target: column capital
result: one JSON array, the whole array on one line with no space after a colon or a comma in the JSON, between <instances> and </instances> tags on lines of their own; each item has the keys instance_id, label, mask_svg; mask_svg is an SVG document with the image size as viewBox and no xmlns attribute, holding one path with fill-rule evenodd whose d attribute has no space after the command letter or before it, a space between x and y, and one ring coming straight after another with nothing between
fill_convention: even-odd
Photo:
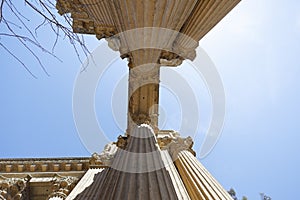
<instances>
[{"instance_id":1,"label":"column capital","mask_svg":"<svg viewBox=\"0 0 300 200\"><path fill-rule=\"evenodd\" d=\"M79 179L76 177L68 176L64 176L56 175L53 179L53 185L52 192L49 196L48 199L58 198L65 199L71 191L76 185Z\"/></svg>"},{"instance_id":2,"label":"column capital","mask_svg":"<svg viewBox=\"0 0 300 200\"><path fill-rule=\"evenodd\" d=\"M164 148L167 149L173 160L177 159L179 153L182 151L186 150L190 152L194 155L196 154L194 150L192 148L194 143L191 137L183 138L179 136L175 136L177 137L172 138L171 142Z\"/></svg>"},{"instance_id":3,"label":"column capital","mask_svg":"<svg viewBox=\"0 0 300 200\"><path fill-rule=\"evenodd\" d=\"M7 178L3 176L0 176L0 199L3 200L10 200L12 199L17 200L21 199L26 195L23 194L26 188L27 184L30 179L30 177L29 176L25 178Z\"/></svg>"},{"instance_id":4,"label":"column capital","mask_svg":"<svg viewBox=\"0 0 300 200\"><path fill-rule=\"evenodd\" d=\"M93 153L91 158L90 161L90 165L92 168L103 167L110 167L115 156L117 149L117 145L113 143L110 143L105 146L103 151L99 154L95 153Z\"/></svg>"}]
</instances>

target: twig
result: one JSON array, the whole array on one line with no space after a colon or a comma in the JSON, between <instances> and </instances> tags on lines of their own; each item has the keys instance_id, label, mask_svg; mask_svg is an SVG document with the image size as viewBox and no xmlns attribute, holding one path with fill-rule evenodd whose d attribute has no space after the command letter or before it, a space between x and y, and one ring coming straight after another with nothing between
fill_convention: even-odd
<instances>
[{"instance_id":1,"label":"twig","mask_svg":"<svg viewBox=\"0 0 300 200\"><path fill-rule=\"evenodd\" d=\"M29 70L29 68L16 56L8 49L1 43L0 42L0 46L5 50L19 62L26 70L30 75L36 79L38 78Z\"/></svg>"},{"instance_id":2,"label":"twig","mask_svg":"<svg viewBox=\"0 0 300 200\"><path fill-rule=\"evenodd\" d=\"M55 56L54 51L59 41L60 36L63 39L67 38L71 44L79 61L82 63L81 53L82 51L86 57L90 53L88 49L85 44L83 36L79 37L72 29L72 18L68 15L63 15L66 25L57 20L56 14L55 5L51 0L24 0L25 5L32 9L34 13L43 18L43 22L33 29L31 27L28 22L32 21L22 14L15 5L12 0L0 0L0 25L3 24L5 25L7 29L0 29L0 37L7 37L16 38L21 44L34 58L39 64L43 70L45 74L49 75L41 60L36 51L36 48L52 56L61 61L58 57ZM43 46L38 39L38 30L43 26L47 26L55 35L55 40L50 51ZM3 43L1 43L1 47L6 51L24 67L32 76L36 78L36 76L32 74L24 61L17 56L14 52ZM8 7L10 12L13 14L14 20L8 21L5 17L3 11L4 5ZM19 35L19 30L24 32Z\"/></svg>"},{"instance_id":3,"label":"twig","mask_svg":"<svg viewBox=\"0 0 300 200\"><path fill-rule=\"evenodd\" d=\"M4 2L6 0L1 0L0 5L0 24L1 22L3 17L2 13Z\"/></svg>"},{"instance_id":4,"label":"twig","mask_svg":"<svg viewBox=\"0 0 300 200\"><path fill-rule=\"evenodd\" d=\"M20 37L17 37L17 35L11 28L8 23L4 20L3 20L9 30L12 34L16 36L16 37L29 52L35 57L38 62L45 73L46 75L50 76L49 74L41 62L41 61L37 55L26 45L24 41L22 41Z\"/></svg>"}]
</instances>

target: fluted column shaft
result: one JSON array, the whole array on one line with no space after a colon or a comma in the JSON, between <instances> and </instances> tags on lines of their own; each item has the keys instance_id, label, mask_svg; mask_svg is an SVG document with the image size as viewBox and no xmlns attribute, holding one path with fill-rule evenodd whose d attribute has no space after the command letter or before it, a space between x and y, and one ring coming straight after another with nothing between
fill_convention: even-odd
<instances>
[{"instance_id":1,"label":"fluted column shaft","mask_svg":"<svg viewBox=\"0 0 300 200\"><path fill-rule=\"evenodd\" d=\"M190 151L186 150L182 150L177 155L177 159L175 160L175 164L184 183L191 198L197 200L220 200L218 199L227 200L233 200L231 196L228 193L218 182L205 168Z\"/></svg>"}]
</instances>

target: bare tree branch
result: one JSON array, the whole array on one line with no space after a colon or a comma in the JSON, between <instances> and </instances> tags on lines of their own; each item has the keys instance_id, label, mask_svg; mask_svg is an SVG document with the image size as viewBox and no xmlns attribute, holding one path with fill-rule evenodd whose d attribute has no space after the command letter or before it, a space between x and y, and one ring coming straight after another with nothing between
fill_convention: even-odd
<instances>
[{"instance_id":1,"label":"bare tree branch","mask_svg":"<svg viewBox=\"0 0 300 200\"><path fill-rule=\"evenodd\" d=\"M0 23L1 23L3 16L3 14L2 16L4 2L6 0L0 0L1 1L0 4Z\"/></svg>"},{"instance_id":2,"label":"bare tree branch","mask_svg":"<svg viewBox=\"0 0 300 200\"><path fill-rule=\"evenodd\" d=\"M37 78L27 67L20 59L16 56L8 49L1 43L0 42L0 46L5 50L19 62L27 71L27 72L31 74L31 76L32 76L37 79Z\"/></svg>"},{"instance_id":3,"label":"bare tree branch","mask_svg":"<svg viewBox=\"0 0 300 200\"><path fill-rule=\"evenodd\" d=\"M51 55L52 56L53 56L57 59L62 62L62 60L61 60L56 56L50 52L41 45L38 43L37 43L33 40L25 36L14 34L0 33L0 36L14 37L18 39L22 39L23 41L27 41L31 43L43 51Z\"/></svg>"},{"instance_id":4,"label":"bare tree branch","mask_svg":"<svg viewBox=\"0 0 300 200\"><path fill-rule=\"evenodd\" d=\"M21 16L29 21L30 21L21 14L12 3L11 0L9 0L10 4L8 4L8 6L12 12L25 28L36 42L37 44L38 42L32 32L28 27L19 16Z\"/></svg>"},{"instance_id":5,"label":"bare tree branch","mask_svg":"<svg viewBox=\"0 0 300 200\"><path fill-rule=\"evenodd\" d=\"M34 51L26 45L26 43L14 32L6 21L7 20L3 20L7 27L10 31L21 43L36 59L42 68L45 73L49 76L50 76L47 71L43 65L41 61Z\"/></svg>"},{"instance_id":6,"label":"bare tree branch","mask_svg":"<svg viewBox=\"0 0 300 200\"><path fill-rule=\"evenodd\" d=\"M74 33L71 27L72 21L71 17L67 15L64 15L64 18L60 18L65 20L63 23L57 20L57 12L54 3L49 0L24 0L25 5L26 5L38 16L42 18L41 23L34 28L32 28L31 20L26 15L21 12L16 5L16 3L11 0L0 0L1 10L0 26L2 23L5 27L0 29L0 39L5 37L9 37L17 40L26 51L28 51L37 62L46 75L50 76L46 69L41 60L37 50L48 54L61 61L54 53L56 46L60 40L60 38L64 39L67 38L72 46L76 55L82 64L82 58L81 60L82 52L85 57L90 53L88 49L85 45L83 37L79 37L76 33ZM41 42L38 38L38 32L40 28L45 26L47 27L52 31L54 38L54 42L50 50L46 47L39 42ZM15 59L28 71L30 71L30 69L22 59L16 55L12 49L7 47L1 40L1 47L7 52ZM11 14L7 20L5 17L5 13L3 13L3 7L6 5ZM33 73L29 73L34 77L36 77Z\"/></svg>"}]
</instances>

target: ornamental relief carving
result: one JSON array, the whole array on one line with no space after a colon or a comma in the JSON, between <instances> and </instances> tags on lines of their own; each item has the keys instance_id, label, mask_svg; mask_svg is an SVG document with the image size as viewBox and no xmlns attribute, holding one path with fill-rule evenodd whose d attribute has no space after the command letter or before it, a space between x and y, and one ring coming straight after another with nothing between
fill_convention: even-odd
<instances>
[{"instance_id":1,"label":"ornamental relief carving","mask_svg":"<svg viewBox=\"0 0 300 200\"><path fill-rule=\"evenodd\" d=\"M97 166L107 167L111 166L113 160L115 156L117 149L117 148L116 144L112 143L110 143L106 145L104 149L100 154L94 153L91 158L90 161L90 165L95 166L99 165Z\"/></svg>"},{"instance_id":2,"label":"ornamental relief carving","mask_svg":"<svg viewBox=\"0 0 300 200\"><path fill-rule=\"evenodd\" d=\"M56 4L56 9L57 9L59 14L62 15L67 13L71 13L72 15L72 17L81 17L87 18L88 16L88 15L84 8L85 6L81 4L79 0L73 0L72 3L69 1L62 0L58 0Z\"/></svg>"},{"instance_id":3,"label":"ornamental relief carving","mask_svg":"<svg viewBox=\"0 0 300 200\"><path fill-rule=\"evenodd\" d=\"M164 50L163 52L162 50L160 57L160 62L159 60L160 65L165 66L177 66L181 65L184 59L177 54L176 53Z\"/></svg>"},{"instance_id":4,"label":"ornamental relief carving","mask_svg":"<svg viewBox=\"0 0 300 200\"><path fill-rule=\"evenodd\" d=\"M29 176L25 178L8 178L1 176L0 177L0 199L3 200L17 200L24 199L24 198L26 195L24 192L26 188L27 183L29 182L30 178Z\"/></svg>"},{"instance_id":5,"label":"ornamental relief carving","mask_svg":"<svg viewBox=\"0 0 300 200\"><path fill-rule=\"evenodd\" d=\"M193 145L193 140L190 136L186 138L182 138L179 136L177 136L173 138L172 137L171 142L167 137L165 141L166 142L165 145L168 142L170 143L166 145L166 146L162 148L163 150L167 149L169 153L173 159L173 160L177 159L178 155L180 152L185 150L189 151L194 155L196 154L194 150L192 149ZM163 140L160 141L163 142ZM168 139L169 141L167 141Z\"/></svg>"},{"instance_id":6,"label":"ornamental relief carving","mask_svg":"<svg viewBox=\"0 0 300 200\"><path fill-rule=\"evenodd\" d=\"M159 65L153 66L153 63L152 66L149 66L145 65L140 67L132 68L130 69L129 74L129 90L131 93L129 94L131 94L141 87L149 85L156 85L157 83L157 87L158 87L160 76L159 78L160 72Z\"/></svg>"},{"instance_id":7,"label":"ornamental relief carving","mask_svg":"<svg viewBox=\"0 0 300 200\"><path fill-rule=\"evenodd\" d=\"M54 197L58 197L64 199L65 199L76 185L79 179L76 177L66 176L62 176L56 175L53 179L53 183L52 192L49 196L48 199L50 199Z\"/></svg>"}]
</instances>

